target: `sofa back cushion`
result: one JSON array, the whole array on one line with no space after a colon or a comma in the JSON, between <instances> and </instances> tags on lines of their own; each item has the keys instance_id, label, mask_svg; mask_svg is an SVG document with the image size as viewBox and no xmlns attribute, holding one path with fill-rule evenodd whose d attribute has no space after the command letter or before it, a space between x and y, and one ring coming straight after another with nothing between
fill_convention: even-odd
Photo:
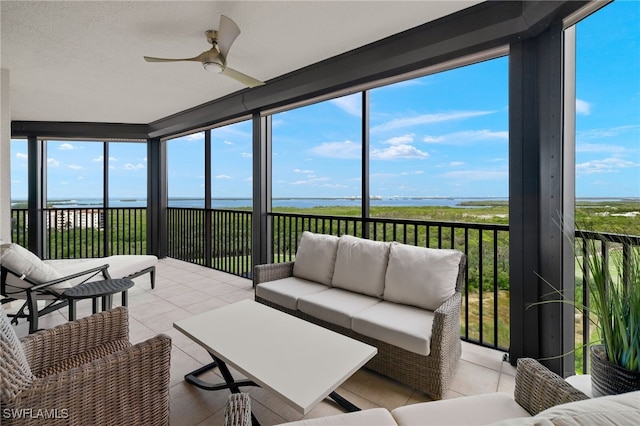
<instances>
[{"instance_id":1,"label":"sofa back cushion","mask_svg":"<svg viewBox=\"0 0 640 426\"><path fill-rule=\"evenodd\" d=\"M388 265L385 278L384 300L418 307L430 310L435 310L445 301L455 293L456 283L462 253L456 250L426 248L407 245L393 242L391 245Z\"/></svg>"},{"instance_id":2,"label":"sofa back cushion","mask_svg":"<svg viewBox=\"0 0 640 426\"><path fill-rule=\"evenodd\" d=\"M332 282L332 286L375 297L381 298L384 292L385 276L388 260L390 243L367 240L343 234L339 242L334 273Z\"/></svg>"},{"instance_id":3,"label":"sofa back cushion","mask_svg":"<svg viewBox=\"0 0 640 426\"><path fill-rule=\"evenodd\" d=\"M331 285L334 272L335 261L338 248L339 238L335 236L320 234L316 234L306 231L304 231L301 237L296 254L293 270L293 276L329 286Z\"/></svg>"}]
</instances>

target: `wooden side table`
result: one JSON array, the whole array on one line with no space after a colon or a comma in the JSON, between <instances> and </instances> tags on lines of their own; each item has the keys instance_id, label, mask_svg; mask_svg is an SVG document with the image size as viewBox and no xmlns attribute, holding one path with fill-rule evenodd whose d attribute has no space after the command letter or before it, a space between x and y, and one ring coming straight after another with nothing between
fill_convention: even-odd
<instances>
[{"instance_id":1,"label":"wooden side table","mask_svg":"<svg viewBox=\"0 0 640 426\"><path fill-rule=\"evenodd\" d=\"M112 304L112 295L120 292L122 296L122 306L127 306L127 291L135 284L130 278L123 278L121 279L111 279L87 282L80 284L65 291L62 296L69 301L69 320L72 321L76 319L76 309L75 304L77 300L87 299L92 298L93 312L94 314L98 312L98 298L102 297L102 311L110 309Z\"/></svg>"}]
</instances>

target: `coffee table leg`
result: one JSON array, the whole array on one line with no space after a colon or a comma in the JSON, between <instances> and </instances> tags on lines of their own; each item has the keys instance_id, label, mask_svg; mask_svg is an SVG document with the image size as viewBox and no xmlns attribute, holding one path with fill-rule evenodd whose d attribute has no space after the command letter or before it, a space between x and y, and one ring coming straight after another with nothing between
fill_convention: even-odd
<instances>
[{"instance_id":1,"label":"coffee table leg","mask_svg":"<svg viewBox=\"0 0 640 426\"><path fill-rule=\"evenodd\" d=\"M251 380L246 380L236 381L226 365L223 361L212 355L211 355L215 362L213 362L193 371L184 376L187 382L201 389L212 391L225 389L229 389L234 393L240 393L239 386L260 386ZM204 381L196 377L215 368L218 366L225 381L224 383L213 384Z\"/></svg>"},{"instance_id":2,"label":"coffee table leg","mask_svg":"<svg viewBox=\"0 0 640 426\"><path fill-rule=\"evenodd\" d=\"M349 412L351 412L360 411L361 409L338 394L334 391L329 394L329 397Z\"/></svg>"}]
</instances>

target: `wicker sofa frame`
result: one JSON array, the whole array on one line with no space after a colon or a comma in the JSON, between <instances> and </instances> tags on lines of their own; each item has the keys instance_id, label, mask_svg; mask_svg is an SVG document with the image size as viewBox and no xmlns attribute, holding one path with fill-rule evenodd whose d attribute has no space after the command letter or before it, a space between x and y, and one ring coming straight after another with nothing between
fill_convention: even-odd
<instances>
[{"instance_id":1,"label":"wicker sofa frame","mask_svg":"<svg viewBox=\"0 0 640 426\"><path fill-rule=\"evenodd\" d=\"M376 347L379 352L364 367L426 393L433 399L442 399L452 378L461 355L460 322L461 303L462 299L461 292L465 281L466 271L466 256L463 255L460 261L455 293L434 312L431 340L430 354L426 356L415 353L380 340L363 335L354 331L319 319L297 310L289 309L255 295L256 301L326 328ZM257 265L254 271L254 282L256 287L262 283L292 276L294 261L285 263Z\"/></svg>"}]
</instances>

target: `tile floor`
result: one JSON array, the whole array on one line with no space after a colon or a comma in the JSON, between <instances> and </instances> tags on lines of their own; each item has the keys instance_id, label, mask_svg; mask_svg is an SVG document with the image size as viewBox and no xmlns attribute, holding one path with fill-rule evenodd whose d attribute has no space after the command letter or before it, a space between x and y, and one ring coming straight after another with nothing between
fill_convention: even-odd
<instances>
[{"instance_id":1,"label":"tile floor","mask_svg":"<svg viewBox=\"0 0 640 426\"><path fill-rule=\"evenodd\" d=\"M183 375L211 361L207 352L188 338L173 328L173 322L212 309L241 300L253 298L252 284L250 280L173 259L162 259L157 268L156 288L151 291L148 276L137 278L135 287L129 290L130 328L130 340L135 343L160 333L171 335L173 344L171 359L171 426L186 426L223 425L224 408L228 395L227 391L209 392L195 388L184 381ZM515 369L509 364L502 361L502 353L463 342L462 359L446 397L453 398L465 395L499 391L512 394L515 384ZM399 406L430 400L425 394L366 370L360 370L343 384L338 390L340 394L362 408L382 407L392 409ZM244 388L252 395L252 410L262 425L267 426L302 419L301 415L267 391L260 388ZM341 413L341 409L330 400L324 400L304 418L321 417ZM67 309L42 317L40 326L46 328L66 322ZM92 309L88 300L78 303L78 317L89 315ZM26 323L18 325L19 335L26 332ZM113 302L119 303L119 295ZM217 376L213 381L222 381ZM207 374L212 376L216 370Z\"/></svg>"}]
</instances>

